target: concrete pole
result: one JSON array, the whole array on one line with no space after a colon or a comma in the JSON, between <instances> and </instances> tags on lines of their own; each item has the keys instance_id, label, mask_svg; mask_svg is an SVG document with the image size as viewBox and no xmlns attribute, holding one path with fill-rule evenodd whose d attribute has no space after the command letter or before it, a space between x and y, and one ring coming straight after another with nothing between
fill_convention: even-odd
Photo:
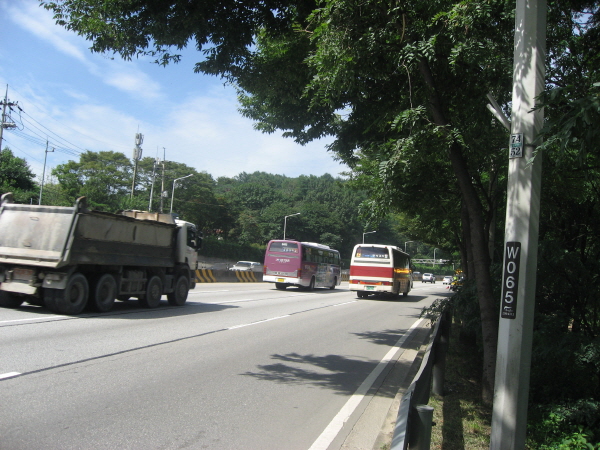
<instances>
[{"instance_id":1,"label":"concrete pole","mask_svg":"<svg viewBox=\"0 0 600 450\"><path fill-rule=\"evenodd\" d=\"M537 155L534 164L529 164L534 148L533 144L542 125L543 111L530 112L535 105L535 97L543 92L545 74L546 0L517 0L516 7L512 105L512 127L509 148L509 169L508 178L503 283L501 303L490 450L515 450L525 448L531 356L539 226L539 213L541 182L541 154Z\"/></svg>"},{"instance_id":2,"label":"concrete pole","mask_svg":"<svg viewBox=\"0 0 600 450\"><path fill-rule=\"evenodd\" d=\"M40 187L40 191L38 205L42 205L42 198L43 190L45 179L45 173L47 158L47 153L49 152L48 147L48 139L46 142L45 156L43 170L41 182ZM50 152L54 152L54 148L51 149Z\"/></svg>"}]
</instances>

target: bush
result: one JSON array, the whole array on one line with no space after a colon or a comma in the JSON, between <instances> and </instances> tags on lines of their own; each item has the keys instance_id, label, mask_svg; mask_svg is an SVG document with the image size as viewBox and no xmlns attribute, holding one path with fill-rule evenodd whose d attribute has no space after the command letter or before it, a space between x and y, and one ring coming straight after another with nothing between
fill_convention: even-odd
<instances>
[{"instance_id":1,"label":"bush","mask_svg":"<svg viewBox=\"0 0 600 450\"><path fill-rule=\"evenodd\" d=\"M530 408L529 429L528 447L543 450L564 450L587 449L591 450L600 449L600 402L592 400L579 400L575 402L534 406Z\"/></svg>"}]
</instances>

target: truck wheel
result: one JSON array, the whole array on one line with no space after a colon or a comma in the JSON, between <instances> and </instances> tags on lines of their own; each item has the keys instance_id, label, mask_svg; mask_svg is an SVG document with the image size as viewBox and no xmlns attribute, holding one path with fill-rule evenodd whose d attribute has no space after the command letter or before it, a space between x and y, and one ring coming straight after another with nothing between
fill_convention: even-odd
<instances>
[{"instance_id":1,"label":"truck wheel","mask_svg":"<svg viewBox=\"0 0 600 450\"><path fill-rule=\"evenodd\" d=\"M159 305L163 291L163 287L161 279L156 275L151 277L147 284L146 292L144 296L140 298L140 302L144 307L151 308L155 308Z\"/></svg>"},{"instance_id":2,"label":"truck wheel","mask_svg":"<svg viewBox=\"0 0 600 450\"><path fill-rule=\"evenodd\" d=\"M46 306L54 312L61 314L74 315L78 314L83 311L87 303L89 294L89 285L85 276L80 273L74 273L69 279L64 290L52 289L45 289L44 298Z\"/></svg>"},{"instance_id":3,"label":"truck wheel","mask_svg":"<svg viewBox=\"0 0 600 450\"><path fill-rule=\"evenodd\" d=\"M115 301L117 292L117 283L113 275L109 274L104 274L98 278L93 287L91 299L91 305L93 309L99 312L106 312L111 310Z\"/></svg>"},{"instance_id":4,"label":"truck wheel","mask_svg":"<svg viewBox=\"0 0 600 450\"><path fill-rule=\"evenodd\" d=\"M8 292L4 291L0 291L0 306L7 308L16 308L20 306L23 302L24 298Z\"/></svg>"},{"instance_id":5,"label":"truck wheel","mask_svg":"<svg viewBox=\"0 0 600 450\"><path fill-rule=\"evenodd\" d=\"M173 292L167 294L167 298L170 305L175 306L183 306L186 302L188 296L189 288L189 278L185 274L181 274L177 276Z\"/></svg>"}]
</instances>

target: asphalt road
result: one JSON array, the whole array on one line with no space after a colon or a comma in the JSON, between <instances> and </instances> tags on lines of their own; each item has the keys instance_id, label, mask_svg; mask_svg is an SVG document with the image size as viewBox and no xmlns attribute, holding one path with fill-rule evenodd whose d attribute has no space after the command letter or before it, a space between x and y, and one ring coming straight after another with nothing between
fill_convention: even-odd
<instances>
[{"instance_id":1,"label":"asphalt road","mask_svg":"<svg viewBox=\"0 0 600 450\"><path fill-rule=\"evenodd\" d=\"M343 285L335 290L302 291L292 288L280 292L268 283L216 283L196 285L184 307L170 307L164 299L156 310L141 309L136 301L118 302L109 314L85 314L75 317L59 316L39 307L25 305L17 310L0 309L0 450L33 449L172 449L317 450L350 448L348 437L359 428L360 417L379 401L393 399L395 392L382 383L390 371L390 363L403 355L405 343L428 325L418 319L421 309L446 292L445 286L416 283L409 297L398 300L359 299Z\"/></svg>"}]
</instances>

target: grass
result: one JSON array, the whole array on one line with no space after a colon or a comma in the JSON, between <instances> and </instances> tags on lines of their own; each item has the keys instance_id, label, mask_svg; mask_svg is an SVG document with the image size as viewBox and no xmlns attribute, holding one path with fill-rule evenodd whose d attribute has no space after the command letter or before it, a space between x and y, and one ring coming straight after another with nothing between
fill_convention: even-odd
<instances>
[{"instance_id":1,"label":"grass","mask_svg":"<svg viewBox=\"0 0 600 450\"><path fill-rule=\"evenodd\" d=\"M432 396L429 403L434 409L434 419L435 425L432 430L431 449L446 450L478 450L489 449L492 410L481 402L481 359L475 343L468 342L460 338L461 325L453 322L451 329L450 344L446 358L445 389L445 395L441 397Z\"/></svg>"}]
</instances>

